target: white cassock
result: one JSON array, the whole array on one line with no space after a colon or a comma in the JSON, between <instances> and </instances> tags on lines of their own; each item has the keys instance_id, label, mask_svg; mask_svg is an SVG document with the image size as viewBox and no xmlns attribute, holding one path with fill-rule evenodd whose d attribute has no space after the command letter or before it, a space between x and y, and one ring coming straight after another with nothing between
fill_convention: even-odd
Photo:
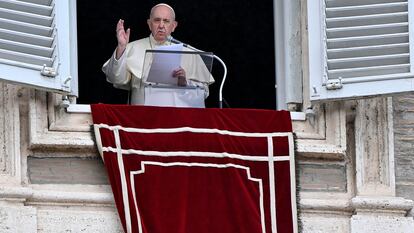
<instances>
[{"instance_id":1,"label":"white cassock","mask_svg":"<svg viewBox=\"0 0 414 233\"><path fill-rule=\"evenodd\" d=\"M149 37L134 41L128 44L122 56L118 60L115 58L116 50L108 61L103 65L102 69L106 76L108 82L112 83L114 87L132 91L131 92L130 100L131 104L143 105L145 101L145 93L144 89L146 81L146 75L142 73L145 70L150 70L145 66L144 62L146 50L156 49L157 46L170 45L169 41L159 45L151 34ZM214 79L200 58L194 59L195 56L182 56L181 67L186 71L187 86L202 86L205 90L205 99L208 95L208 86L214 82Z\"/></svg>"}]
</instances>

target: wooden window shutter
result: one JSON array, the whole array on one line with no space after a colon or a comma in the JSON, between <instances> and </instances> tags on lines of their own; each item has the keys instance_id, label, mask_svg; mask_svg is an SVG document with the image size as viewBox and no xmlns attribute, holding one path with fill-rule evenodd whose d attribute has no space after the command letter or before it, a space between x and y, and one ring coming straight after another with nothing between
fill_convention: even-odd
<instances>
[{"instance_id":1,"label":"wooden window shutter","mask_svg":"<svg viewBox=\"0 0 414 233\"><path fill-rule=\"evenodd\" d=\"M411 0L319 0L315 5L308 5L309 43L310 51L309 58L310 66L311 100L337 99L396 93L413 90L412 57L410 53L412 46L410 42L412 31L410 24L412 11L410 10L412 4ZM317 50L311 46L317 46Z\"/></svg>"},{"instance_id":2,"label":"wooden window shutter","mask_svg":"<svg viewBox=\"0 0 414 233\"><path fill-rule=\"evenodd\" d=\"M63 0L0 0L0 66L3 71L0 75L0 79L11 82L24 84L48 90L52 90L60 92L70 92L71 88L70 84L72 79L77 77L76 66L72 63L76 63L76 42L71 35L76 31L76 26L73 22L73 16L71 16L69 11L73 10L74 5L73 1Z\"/></svg>"}]
</instances>

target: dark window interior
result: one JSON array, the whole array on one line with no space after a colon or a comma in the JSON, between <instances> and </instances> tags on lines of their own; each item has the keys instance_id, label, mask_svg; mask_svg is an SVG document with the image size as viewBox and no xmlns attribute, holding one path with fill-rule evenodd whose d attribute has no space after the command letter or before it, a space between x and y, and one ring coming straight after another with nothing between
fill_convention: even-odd
<instances>
[{"instance_id":1,"label":"dark window interior","mask_svg":"<svg viewBox=\"0 0 414 233\"><path fill-rule=\"evenodd\" d=\"M228 73L223 92L224 99L229 104L224 107L243 108L275 109L275 76L273 6L273 0L264 0L257 2L249 0L229 0L223 1L197 0L191 1L178 0L174 1L164 1L175 9L178 26L173 37L202 50L212 52L221 58L227 65ZM110 84L106 82L105 77L101 70L102 65L112 54L116 46L115 27L119 18L125 19L126 26L131 28L131 41L148 36L150 32L146 23L150 8L159 2L155 1L111 0L102 0L98 1L77 1L79 85L79 96L78 103L104 103L121 104L126 103L128 92L116 89ZM210 86L210 96L206 102L207 107L218 107L218 93L223 73L220 63L215 61L213 68L213 75L217 82Z\"/></svg>"}]
</instances>

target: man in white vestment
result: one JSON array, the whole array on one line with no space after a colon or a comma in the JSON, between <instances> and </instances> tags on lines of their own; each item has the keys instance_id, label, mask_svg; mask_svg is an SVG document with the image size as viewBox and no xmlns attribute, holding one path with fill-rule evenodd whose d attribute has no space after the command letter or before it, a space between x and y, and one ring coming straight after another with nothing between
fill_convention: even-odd
<instances>
[{"instance_id":1,"label":"man in white vestment","mask_svg":"<svg viewBox=\"0 0 414 233\"><path fill-rule=\"evenodd\" d=\"M108 82L112 83L115 87L125 89L131 91L130 100L131 104L144 104L145 98L144 94L145 78L143 75L143 69L149 69L144 67L145 50L153 50L160 46L171 45L169 40L171 33L177 28L177 23L175 20L175 13L172 7L163 3L161 3L154 6L151 10L149 19L147 21L151 33L149 37L134 41L129 44L130 29L125 30L124 25L124 20L120 19L117 24L116 29L116 33L118 44L115 51L109 60L104 64L102 69L106 76ZM175 78L178 86L200 86L204 88L206 93L205 98L208 96L208 85L214 82L212 75L208 72L200 72L205 69L197 68L194 64L188 65L183 65L172 71L172 78Z\"/></svg>"}]
</instances>

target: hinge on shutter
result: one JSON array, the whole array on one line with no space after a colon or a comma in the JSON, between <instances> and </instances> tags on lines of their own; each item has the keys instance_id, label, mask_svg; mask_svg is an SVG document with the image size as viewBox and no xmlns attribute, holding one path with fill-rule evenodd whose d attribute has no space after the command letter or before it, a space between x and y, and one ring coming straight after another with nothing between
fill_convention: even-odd
<instances>
[{"instance_id":1,"label":"hinge on shutter","mask_svg":"<svg viewBox=\"0 0 414 233\"><path fill-rule=\"evenodd\" d=\"M328 80L326 84L326 89L328 90L332 90L341 89L343 87L342 83L342 79L340 78L338 79L336 79Z\"/></svg>"},{"instance_id":2,"label":"hinge on shutter","mask_svg":"<svg viewBox=\"0 0 414 233\"><path fill-rule=\"evenodd\" d=\"M56 77L57 75L57 70L53 67L48 67L45 65L43 65L41 72L41 73L43 76L52 77Z\"/></svg>"},{"instance_id":3,"label":"hinge on shutter","mask_svg":"<svg viewBox=\"0 0 414 233\"><path fill-rule=\"evenodd\" d=\"M70 82L72 79L71 75L70 77L69 75L64 81L62 85L62 87L66 88L70 88Z\"/></svg>"}]
</instances>

